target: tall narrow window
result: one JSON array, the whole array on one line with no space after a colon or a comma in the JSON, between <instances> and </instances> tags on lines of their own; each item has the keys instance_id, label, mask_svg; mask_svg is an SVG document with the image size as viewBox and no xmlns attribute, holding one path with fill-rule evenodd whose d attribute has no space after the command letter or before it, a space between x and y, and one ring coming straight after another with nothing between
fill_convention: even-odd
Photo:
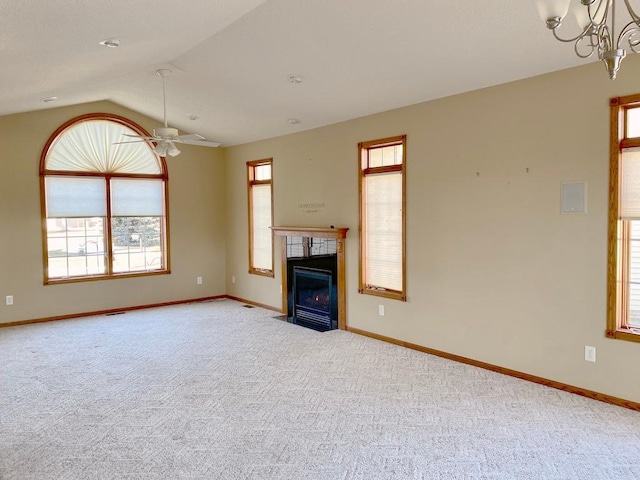
<instances>
[{"instance_id":1,"label":"tall narrow window","mask_svg":"<svg viewBox=\"0 0 640 480\"><path fill-rule=\"evenodd\" d=\"M273 205L272 159L247 162L248 183L249 227L249 273L273 277L273 235L272 231Z\"/></svg>"},{"instance_id":2,"label":"tall narrow window","mask_svg":"<svg viewBox=\"0 0 640 480\"><path fill-rule=\"evenodd\" d=\"M406 159L405 155L406 135L359 143L360 244L360 261L359 292L406 301L405 235L405 207Z\"/></svg>"},{"instance_id":3,"label":"tall narrow window","mask_svg":"<svg viewBox=\"0 0 640 480\"><path fill-rule=\"evenodd\" d=\"M64 124L51 136L42 153L40 168L42 205L43 209L44 281L49 283L156 273L168 273L167 228L167 176L164 160L153 153L153 145L147 142L119 143L128 139L125 135L149 135L141 127L122 117L106 114L93 114L75 118Z\"/></svg>"},{"instance_id":4,"label":"tall narrow window","mask_svg":"<svg viewBox=\"0 0 640 480\"><path fill-rule=\"evenodd\" d=\"M607 336L640 342L640 95L631 96L611 99L611 123L609 225L608 267L608 307Z\"/></svg>"}]
</instances>

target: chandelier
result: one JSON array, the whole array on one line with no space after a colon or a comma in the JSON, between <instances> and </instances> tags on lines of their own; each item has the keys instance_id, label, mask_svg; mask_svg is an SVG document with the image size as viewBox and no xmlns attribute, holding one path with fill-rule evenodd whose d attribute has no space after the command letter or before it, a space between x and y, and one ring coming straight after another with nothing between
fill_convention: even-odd
<instances>
[{"instance_id":1,"label":"chandelier","mask_svg":"<svg viewBox=\"0 0 640 480\"><path fill-rule=\"evenodd\" d=\"M616 7L623 1L613 0L535 0L540 15L557 40L567 43L573 43L575 52L580 58L587 58L597 53L599 59L604 62L611 79L615 79L622 60L626 56L625 44L632 53L640 53L640 18L633 9L629 0L623 0L629 17L630 21L621 22L616 19ZM570 6L581 31L574 37L564 38L559 35L558 31L569 10ZM619 32L615 31L618 26L622 26Z\"/></svg>"}]
</instances>

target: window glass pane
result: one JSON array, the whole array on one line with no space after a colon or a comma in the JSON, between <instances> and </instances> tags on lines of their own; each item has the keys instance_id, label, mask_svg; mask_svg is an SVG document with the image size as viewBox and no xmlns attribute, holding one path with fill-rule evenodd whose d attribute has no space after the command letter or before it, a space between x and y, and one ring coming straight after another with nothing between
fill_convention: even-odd
<instances>
[{"instance_id":1,"label":"window glass pane","mask_svg":"<svg viewBox=\"0 0 640 480\"><path fill-rule=\"evenodd\" d=\"M393 145L382 147L373 148L369 149L369 168L397 165L402 165L402 150L403 146L401 145Z\"/></svg>"},{"instance_id":2,"label":"window glass pane","mask_svg":"<svg viewBox=\"0 0 640 480\"><path fill-rule=\"evenodd\" d=\"M382 149L380 148L372 148L374 149L369 149L369 168L378 167L382 166L383 164L383 160Z\"/></svg>"},{"instance_id":3,"label":"window glass pane","mask_svg":"<svg viewBox=\"0 0 640 480\"><path fill-rule=\"evenodd\" d=\"M252 210L251 214L252 220L252 257L253 263L252 267L256 269L270 270L273 268L272 263L272 231L270 227L272 226L271 209L271 185L255 185L251 187Z\"/></svg>"},{"instance_id":4,"label":"window glass pane","mask_svg":"<svg viewBox=\"0 0 640 480\"><path fill-rule=\"evenodd\" d=\"M629 275L628 279L629 289L629 314L628 323L633 326L640 327L640 220L629 221L630 229L630 242L629 265Z\"/></svg>"},{"instance_id":5,"label":"window glass pane","mask_svg":"<svg viewBox=\"0 0 640 480\"><path fill-rule=\"evenodd\" d=\"M82 217L106 217L106 184L104 178L79 177L67 177L49 176L45 180L47 218Z\"/></svg>"},{"instance_id":6,"label":"window glass pane","mask_svg":"<svg viewBox=\"0 0 640 480\"><path fill-rule=\"evenodd\" d=\"M111 207L113 216L162 216L164 203L164 181L157 179L111 179Z\"/></svg>"},{"instance_id":7,"label":"window glass pane","mask_svg":"<svg viewBox=\"0 0 640 480\"><path fill-rule=\"evenodd\" d=\"M365 234L365 244L366 254L364 259L366 276L365 285L399 291L403 291L402 258L403 253L402 230L402 173L392 173L390 174L368 175L364 179L366 217Z\"/></svg>"},{"instance_id":8,"label":"window glass pane","mask_svg":"<svg viewBox=\"0 0 640 480\"><path fill-rule=\"evenodd\" d=\"M104 218L49 218L47 224L48 278L66 278L91 275L97 275L106 273L104 239Z\"/></svg>"},{"instance_id":9,"label":"window glass pane","mask_svg":"<svg viewBox=\"0 0 640 480\"><path fill-rule=\"evenodd\" d=\"M272 165L268 164L267 165L263 165L255 166L254 169L254 179L257 180L270 180L271 178L271 166Z\"/></svg>"},{"instance_id":10,"label":"window glass pane","mask_svg":"<svg viewBox=\"0 0 640 480\"><path fill-rule=\"evenodd\" d=\"M392 145L394 146L383 147L383 165L387 166L388 165L402 165L402 145Z\"/></svg>"},{"instance_id":11,"label":"window glass pane","mask_svg":"<svg viewBox=\"0 0 640 480\"><path fill-rule=\"evenodd\" d=\"M158 270L164 268L161 231L162 222L161 217L113 217L112 222L113 273Z\"/></svg>"},{"instance_id":12,"label":"window glass pane","mask_svg":"<svg viewBox=\"0 0 640 480\"><path fill-rule=\"evenodd\" d=\"M135 140L124 135L138 135L134 130L117 122L106 120L86 120L78 123L66 130L53 143L47 154L46 169L50 170L107 173L130 173L161 174L161 168L158 158L152 151L146 141L120 144L115 142Z\"/></svg>"},{"instance_id":13,"label":"window glass pane","mask_svg":"<svg viewBox=\"0 0 640 480\"><path fill-rule=\"evenodd\" d=\"M627 138L640 137L640 108L635 108L627 110L627 130L626 134Z\"/></svg>"}]
</instances>

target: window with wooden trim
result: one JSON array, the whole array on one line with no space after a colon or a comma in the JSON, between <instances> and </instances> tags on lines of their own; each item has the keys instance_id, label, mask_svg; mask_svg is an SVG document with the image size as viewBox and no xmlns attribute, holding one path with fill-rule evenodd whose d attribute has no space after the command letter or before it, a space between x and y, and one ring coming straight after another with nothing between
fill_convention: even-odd
<instances>
[{"instance_id":1,"label":"window with wooden trim","mask_svg":"<svg viewBox=\"0 0 640 480\"><path fill-rule=\"evenodd\" d=\"M249 225L249 273L273 277L274 273L273 260L273 234L272 230L273 204L272 159L256 160L247 163L248 187L248 203L249 209L248 213Z\"/></svg>"},{"instance_id":2,"label":"window with wooden trim","mask_svg":"<svg viewBox=\"0 0 640 480\"><path fill-rule=\"evenodd\" d=\"M607 337L616 338L640 342L640 94L611 99L610 123L611 127L609 207L608 283L608 304Z\"/></svg>"},{"instance_id":3,"label":"window with wooden trim","mask_svg":"<svg viewBox=\"0 0 640 480\"><path fill-rule=\"evenodd\" d=\"M359 143L359 191L360 205L359 292L406 301L406 282L405 225L406 197L405 193L406 177L406 135Z\"/></svg>"},{"instance_id":4,"label":"window with wooden trim","mask_svg":"<svg viewBox=\"0 0 640 480\"><path fill-rule=\"evenodd\" d=\"M153 152L153 145L147 141L120 143L132 139L123 135L150 135L144 129L126 118L109 114L91 114L74 118L57 129L45 145L40 162L40 172L43 239L44 277L45 284L165 273L169 272L168 251L167 202L168 180L165 162Z\"/></svg>"}]
</instances>

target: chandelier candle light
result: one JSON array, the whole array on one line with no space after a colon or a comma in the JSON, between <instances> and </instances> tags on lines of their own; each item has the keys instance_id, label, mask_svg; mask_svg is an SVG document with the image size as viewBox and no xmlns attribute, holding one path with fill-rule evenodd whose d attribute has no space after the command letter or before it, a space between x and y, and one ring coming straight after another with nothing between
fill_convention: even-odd
<instances>
[{"instance_id":1,"label":"chandelier candle light","mask_svg":"<svg viewBox=\"0 0 640 480\"><path fill-rule=\"evenodd\" d=\"M537 6L541 18L553 32L555 38L562 42L573 43L575 52L580 58L587 58L597 51L598 58L604 62L609 73L610 79L615 79L622 60L626 54L626 50L622 47L627 44L631 52L640 54L640 18L633 9L629 0L623 0L627 11L630 19L616 35L617 22L616 17L616 8L622 0L534 0ZM574 38L563 38L559 36L558 31L568 12L570 7L581 30Z\"/></svg>"}]
</instances>

